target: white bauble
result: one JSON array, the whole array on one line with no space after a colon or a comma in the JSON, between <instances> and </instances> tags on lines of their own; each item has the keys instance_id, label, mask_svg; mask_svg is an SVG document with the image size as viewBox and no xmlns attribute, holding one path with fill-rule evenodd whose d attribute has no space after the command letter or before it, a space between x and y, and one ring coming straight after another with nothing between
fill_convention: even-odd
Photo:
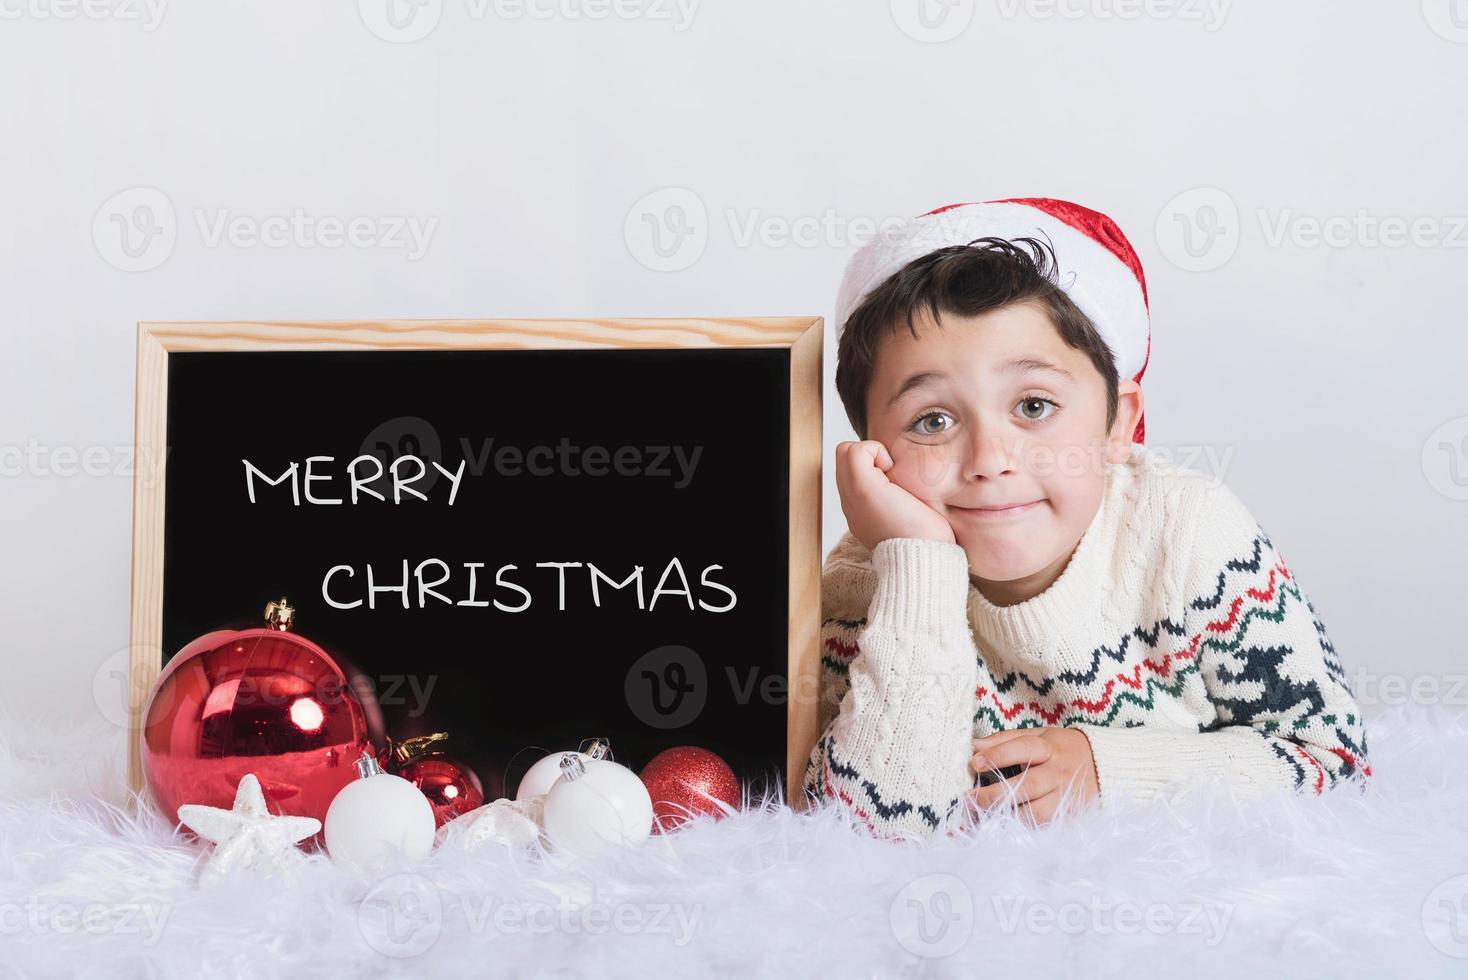
<instances>
[{"instance_id":1,"label":"white bauble","mask_svg":"<svg viewBox=\"0 0 1468 980\"><path fill-rule=\"evenodd\" d=\"M551 787L560 777L562 772L561 761L563 757L579 755L584 763L593 761L593 756L573 751L553 752L532 765L519 784L515 799L519 802L548 793Z\"/></svg>"},{"instance_id":2,"label":"white bauble","mask_svg":"<svg viewBox=\"0 0 1468 980\"><path fill-rule=\"evenodd\" d=\"M432 807L422 792L408 780L383 772L369 754L357 762L360 778L342 788L332 800L324 820L324 833L327 850L333 859L366 871L387 859L396 850L415 862L429 856L435 839L436 826Z\"/></svg>"},{"instance_id":3,"label":"white bauble","mask_svg":"<svg viewBox=\"0 0 1468 980\"><path fill-rule=\"evenodd\" d=\"M650 794L638 775L620 764L603 759L576 760L567 767L565 775L554 783L545 798L543 820L546 835L555 846L579 855L591 854L610 844L630 844L645 840L651 833L654 815Z\"/></svg>"}]
</instances>

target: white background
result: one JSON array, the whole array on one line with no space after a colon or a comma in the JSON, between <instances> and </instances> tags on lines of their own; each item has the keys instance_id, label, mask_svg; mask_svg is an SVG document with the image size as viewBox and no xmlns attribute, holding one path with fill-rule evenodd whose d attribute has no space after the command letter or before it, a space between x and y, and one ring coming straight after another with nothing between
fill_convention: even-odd
<instances>
[{"instance_id":1,"label":"white background","mask_svg":"<svg viewBox=\"0 0 1468 980\"><path fill-rule=\"evenodd\" d=\"M1112 214L1141 253L1150 284L1155 338L1145 383L1149 440L1226 479L1272 535L1315 604L1368 705L1400 699L1390 681L1449 686L1462 678L1459 617L1468 576L1468 394L1463 383L1468 272L1465 94L1468 89L1468 5L1459 0L1308 0L1296 3L1097 0L970 2L847 2L623 0L618 8L573 0L405 2L296 2L0 0L0 300L5 342L0 380L0 516L5 710L94 718L129 638L130 480L136 320L634 315L830 315L840 268L870 223L957 201L1028 195L1070 198ZM370 237L402 218L432 230L422 255L393 238L331 248L320 235L269 246L240 235L298 210L313 222L367 218ZM827 327L826 451L851 435L830 380L835 354ZM219 527L219 554L262 544L257 528ZM827 466L824 548L845 528ZM236 236L211 237L223 218Z\"/></svg>"}]
</instances>

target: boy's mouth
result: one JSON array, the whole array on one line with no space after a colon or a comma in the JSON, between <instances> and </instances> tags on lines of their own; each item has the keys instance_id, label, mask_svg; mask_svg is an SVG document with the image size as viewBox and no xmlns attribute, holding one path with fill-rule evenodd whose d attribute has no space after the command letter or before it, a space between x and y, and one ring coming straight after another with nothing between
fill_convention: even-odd
<instances>
[{"instance_id":1,"label":"boy's mouth","mask_svg":"<svg viewBox=\"0 0 1468 980\"><path fill-rule=\"evenodd\" d=\"M1008 504L968 508L962 507L952 507L951 509L964 516L981 521L1000 521L1019 517L1033 512L1044 502L1044 498L1038 500Z\"/></svg>"}]
</instances>

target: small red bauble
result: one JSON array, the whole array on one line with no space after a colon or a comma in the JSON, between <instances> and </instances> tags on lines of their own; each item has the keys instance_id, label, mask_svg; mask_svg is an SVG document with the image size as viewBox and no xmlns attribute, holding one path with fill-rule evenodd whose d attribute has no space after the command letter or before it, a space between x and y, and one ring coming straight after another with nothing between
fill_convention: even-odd
<instances>
[{"instance_id":1,"label":"small red bauble","mask_svg":"<svg viewBox=\"0 0 1468 980\"><path fill-rule=\"evenodd\" d=\"M482 783L472 768L442 751L441 744L450 737L444 732L424 736L417 736L399 741L388 740L388 744L379 756L379 760L387 771L406 779L418 787L432 806L437 827L441 828L444 824L458 816L480 807L484 802Z\"/></svg>"},{"instance_id":2,"label":"small red bauble","mask_svg":"<svg viewBox=\"0 0 1468 980\"><path fill-rule=\"evenodd\" d=\"M707 750L692 746L680 746L661 751L643 769L640 775L652 798L654 809L654 831L659 833L674 830L690 819L701 814L711 814L717 819L726 814L715 800L737 809L740 802L740 787L735 773L719 756Z\"/></svg>"},{"instance_id":3,"label":"small red bauble","mask_svg":"<svg viewBox=\"0 0 1468 980\"><path fill-rule=\"evenodd\" d=\"M356 778L355 759L371 748L366 715L342 667L318 645L290 631L293 611L283 599L266 607L267 625L256 629L212 631L188 644L171 659L152 688L139 738L143 774L156 802L168 820L176 820L178 807L186 803L230 809L240 780L249 772L256 775L272 813L323 819L336 792Z\"/></svg>"}]
</instances>

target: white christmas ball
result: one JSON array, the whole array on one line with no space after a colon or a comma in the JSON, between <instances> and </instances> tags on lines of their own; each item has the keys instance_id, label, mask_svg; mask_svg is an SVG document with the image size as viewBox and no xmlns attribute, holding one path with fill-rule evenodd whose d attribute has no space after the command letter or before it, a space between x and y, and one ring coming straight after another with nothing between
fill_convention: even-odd
<instances>
[{"instance_id":1,"label":"white christmas ball","mask_svg":"<svg viewBox=\"0 0 1468 980\"><path fill-rule=\"evenodd\" d=\"M423 860L430 854L435 838L436 827L432 807L421 791L406 779L380 772L347 784L332 800L324 820L324 833L327 850L332 858L364 870L370 869L397 851L414 861Z\"/></svg>"},{"instance_id":2,"label":"white christmas ball","mask_svg":"<svg viewBox=\"0 0 1468 980\"><path fill-rule=\"evenodd\" d=\"M590 755L573 751L554 752L543 758L530 767L517 789L516 800L521 801L548 793L551 787L559 778L562 772L560 762L563 757L579 755L584 763L595 761Z\"/></svg>"},{"instance_id":3,"label":"white christmas ball","mask_svg":"<svg viewBox=\"0 0 1468 980\"><path fill-rule=\"evenodd\" d=\"M638 775L614 761L593 759L583 762L585 772L575 779L564 777L554 783L546 796L543 815L544 830L554 845L580 855L591 854L610 844L627 844L640 842L650 835L655 815L649 792Z\"/></svg>"}]
</instances>

